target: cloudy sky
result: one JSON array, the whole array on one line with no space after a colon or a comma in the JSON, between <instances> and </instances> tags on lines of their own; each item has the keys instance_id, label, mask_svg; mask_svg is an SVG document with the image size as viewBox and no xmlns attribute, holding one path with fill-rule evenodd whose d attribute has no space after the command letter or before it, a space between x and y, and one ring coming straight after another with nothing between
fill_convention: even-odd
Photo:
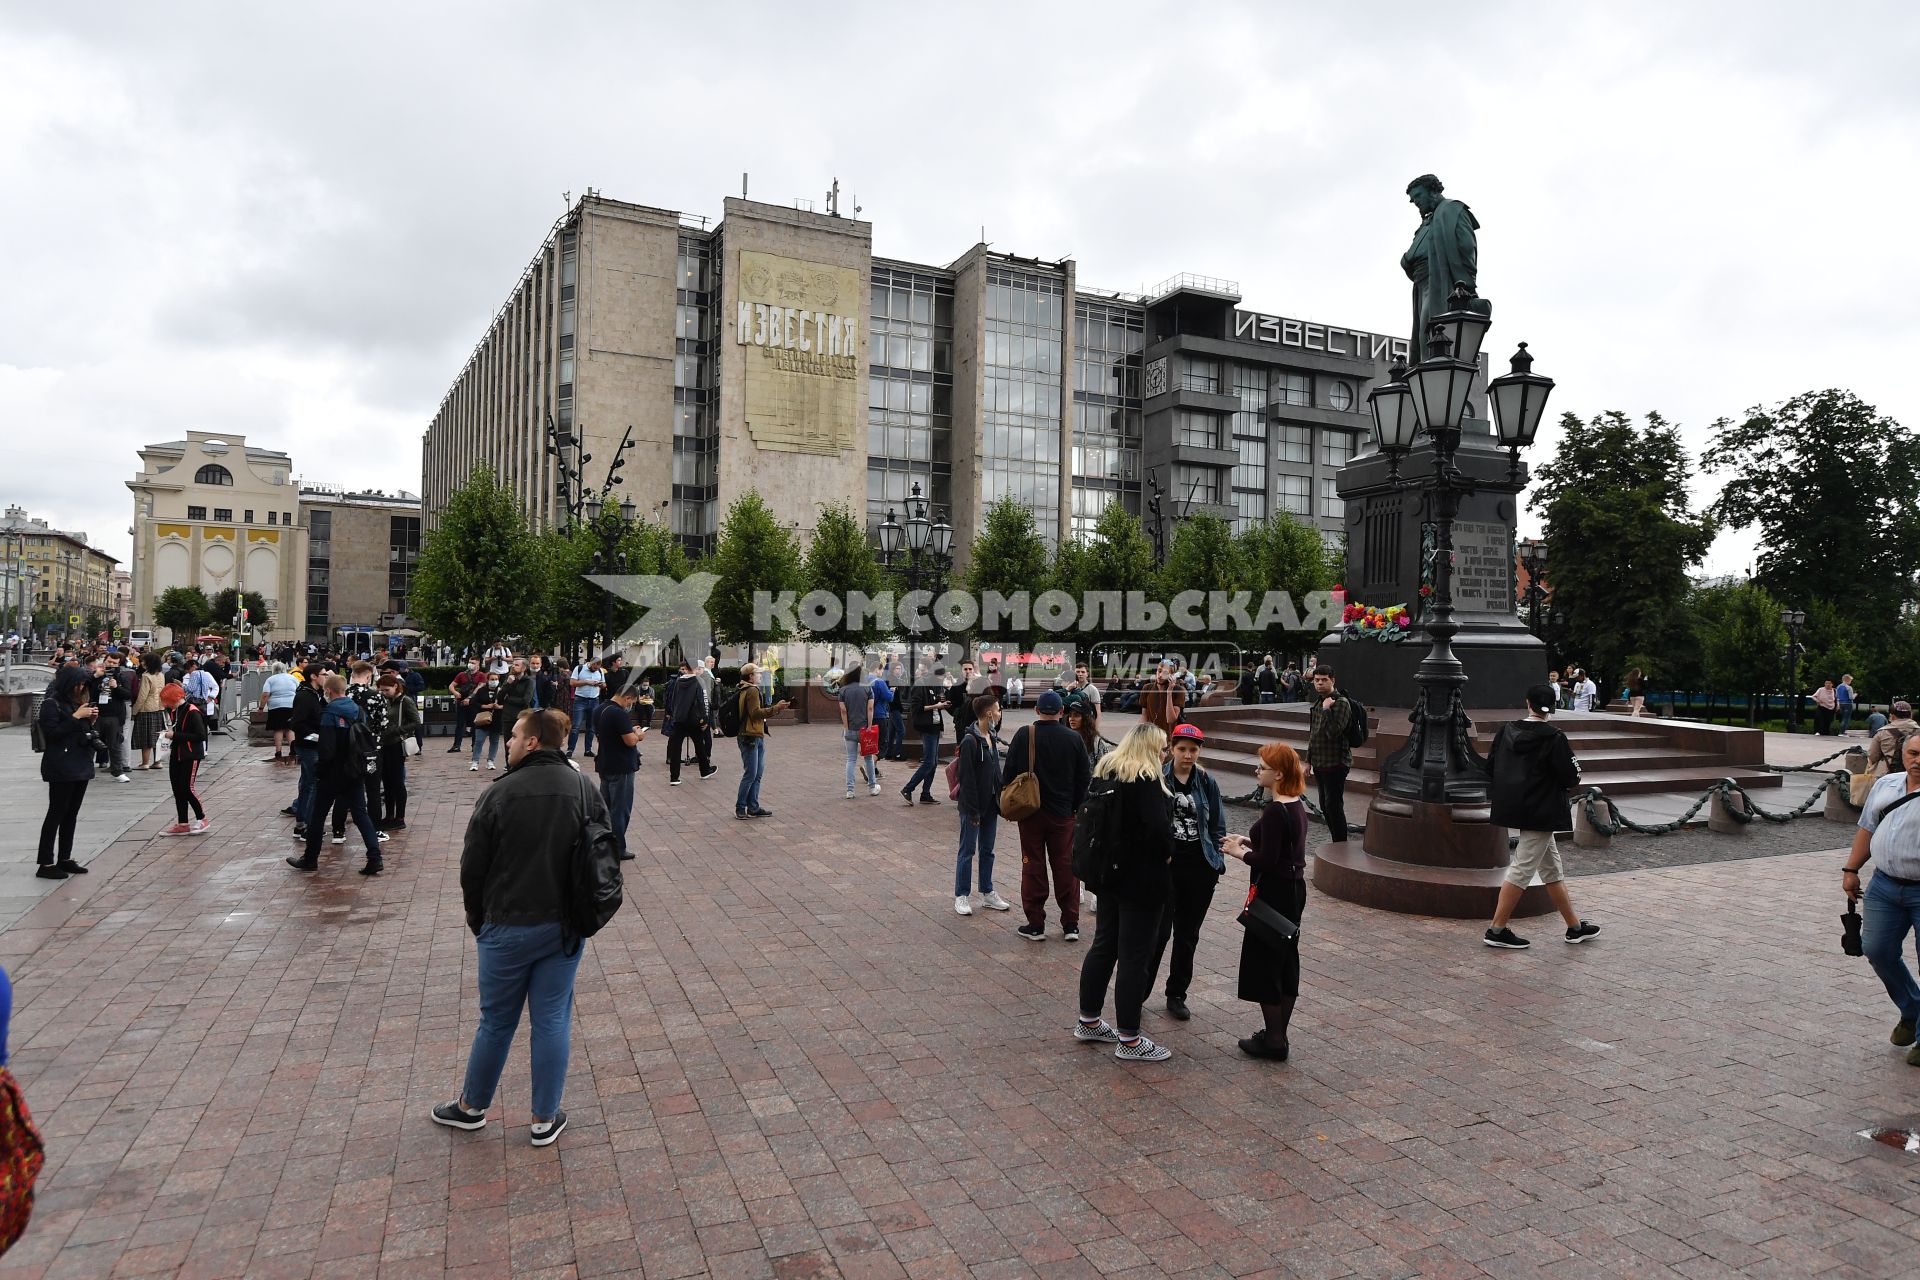
<instances>
[{"instance_id":1,"label":"cloudy sky","mask_svg":"<svg viewBox=\"0 0 1920 1280\"><path fill-rule=\"evenodd\" d=\"M1912 228L1920 190L1920 11L1903 4L1474 5L1316 4L686 5L576 1L572 4L0 5L0 237L10 250L0 310L0 502L16 502L126 557L136 448L196 428L232 430L291 453L307 480L418 490L420 432L475 341L573 191L715 216L748 170L756 199L819 198L836 176L886 256L944 264L985 233L997 249L1078 260L1084 283L1129 291L1184 270L1238 280L1249 307L1378 331L1404 330L1407 287L1396 266L1417 218L1401 192L1409 178L1431 169L1481 218L1481 288L1496 308L1490 351L1527 339L1562 411L1661 411L1700 448L1714 419L1813 388L1845 386L1909 425L1920 425L1913 353L1920 345L1920 251ZM1748 564L1752 539L1727 534L1708 567L1735 572Z\"/></svg>"}]
</instances>

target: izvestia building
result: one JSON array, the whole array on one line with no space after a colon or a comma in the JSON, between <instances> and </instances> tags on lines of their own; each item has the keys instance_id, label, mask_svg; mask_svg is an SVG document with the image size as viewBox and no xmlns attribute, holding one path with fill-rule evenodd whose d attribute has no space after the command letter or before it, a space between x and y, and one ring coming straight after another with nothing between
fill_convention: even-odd
<instances>
[{"instance_id":1,"label":"izvestia building","mask_svg":"<svg viewBox=\"0 0 1920 1280\"><path fill-rule=\"evenodd\" d=\"M1075 262L1019 258L976 244L946 267L874 257L870 222L730 197L718 226L674 212L589 195L559 220L452 385L424 437L422 489L427 524L477 468L488 465L538 523L563 519L547 423L582 442L585 488L597 492L629 426L633 440L616 494L696 548L709 546L730 503L757 488L782 522L810 531L821 502L848 502L875 527L918 485L954 527L961 556L993 501L1010 496L1030 507L1045 538L1087 533L1108 504L1121 501L1154 531L1154 485L1165 526L1194 511L1219 514L1242 526L1284 510L1339 538L1345 517L1333 476L1367 437L1366 391L1407 348L1406 338L1243 309L1233 282L1179 275L1141 297L1086 287Z\"/></svg>"}]
</instances>

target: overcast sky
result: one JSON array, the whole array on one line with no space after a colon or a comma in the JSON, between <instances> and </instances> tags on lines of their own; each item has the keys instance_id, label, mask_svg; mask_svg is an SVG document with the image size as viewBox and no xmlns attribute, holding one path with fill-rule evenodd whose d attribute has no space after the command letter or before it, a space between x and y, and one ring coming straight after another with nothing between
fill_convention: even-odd
<instances>
[{"instance_id":1,"label":"overcast sky","mask_svg":"<svg viewBox=\"0 0 1920 1280\"><path fill-rule=\"evenodd\" d=\"M1076 258L1084 284L1131 291L1183 270L1238 280L1248 307L1397 335L1407 327L1407 285L1397 266L1417 219L1402 189L1430 170L1482 220L1480 290L1495 306L1488 350L1503 359L1522 338L1558 385L1551 410L1663 412L1699 451L1715 418L1810 389L1845 386L1908 425L1920 425L1913 352L1920 348L1920 126L1920 9L1898 4L1411 5L731 4L0 5L0 221L9 278L0 296L0 502L16 502L126 558L136 448L199 427L289 451L307 480L417 491L420 435L460 365L573 191L715 216L748 170L756 199L820 199L835 176L886 256L946 264L979 237L1017 255ZM1752 539L1724 535L1708 567L1743 570Z\"/></svg>"}]
</instances>

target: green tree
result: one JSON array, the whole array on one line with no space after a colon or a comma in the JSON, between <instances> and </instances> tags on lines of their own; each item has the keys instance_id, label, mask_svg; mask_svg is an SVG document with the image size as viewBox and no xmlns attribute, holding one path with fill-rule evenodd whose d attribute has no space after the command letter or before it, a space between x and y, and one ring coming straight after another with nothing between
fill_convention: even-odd
<instances>
[{"instance_id":1,"label":"green tree","mask_svg":"<svg viewBox=\"0 0 1920 1280\"><path fill-rule=\"evenodd\" d=\"M986 510L981 534L974 540L964 585L981 603L989 591L1009 597L1020 591L1037 598L1047 588L1050 568L1047 546L1037 529L1031 508L1012 498L1001 498ZM1016 618L993 619L996 625L990 628L984 615L974 633L984 642L993 640L1021 652L1030 650L1037 636L1045 634L1032 616L1022 628Z\"/></svg>"},{"instance_id":2,"label":"green tree","mask_svg":"<svg viewBox=\"0 0 1920 1280\"><path fill-rule=\"evenodd\" d=\"M1338 584L1345 569L1330 552L1318 528L1307 526L1288 512L1279 512L1237 534L1235 542L1244 577L1244 588L1252 592L1252 613L1257 624L1264 595L1283 591L1292 599L1294 611L1304 623L1309 594L1328 590ZM1317 644L1327 631L1317 627L1307 631L1287 631L1283 618L1241 640L1244 645L1258 648L1253 660L1272 652L1284 666L1284 655L1295 655Z\"/></svg>"},{"instance_id":3,"label":"green tree","mask_svg":"<svg viewBox=\"0 0 1920 1280\"><path fill-rule=\"evenodd\" d=\"M223 627L231 625L242 603L242 593L235 588L226 588L215 594L210 603L210 619ZM249 613L247 627L264 629L270 626L271 620L264 596L257 591L246 591L244 595L244 603Z\"/></svg>"},{"instance_id":4,"label":"green tree","mask_svg":"<svg viewBox=\"0 0 1920 1280\"><path fill-rule=\"evenodd\" d=\"M455 647L478 646L529 633L538 625L535 613L543 607L547 565L511 492L497 483L490 469L483 467L475 470L469 482L452 494L436 525L424 538L413 581L410 607L431 634Z\"/></svg>"},{"instance_id":5,"label":"green tree","mask_svg":"<svg viewBox=\"0 0 1920 1280\"><path fill-rule=\"evenodd\" d=\"M85 615L85 633L90 636L96 636L107 628L107 619L105 613L97 608L90 608Z\"/></svg>"},{"instance_id":6,"label":"green tree","mask_svg":"<svg viewBox=\"0 0 1920 1280\"><path fill-rule=\"evenodd\" d=\"M177 640L183 636L190 638L212 618L211 604L199 587L175 587L166 589L155 603L153 611L154 622L169 629Z\"/></svg>"},{"instance_id":7,"label":"green tree","mask_svg":"<svg viewBox=\"0 0 1920 1280\"><path fill-rule=\"evenodd\" d=\"M755 645L786 639L788 633L775 622L764 628L757 625L754 606L756 594L798 591L802 584L800 556L791 531L778 523L757 491L750 489L731 505L723 522L711 562L704 567L719 579L707 604L713 632L723 643L745 643L752 655Z\"/></svg>"},{"instance_id":8,"label":"green tree","mask_svg":"<svg viewBox=\"0 0 1920 1280\"><path fill-rule=\"evenodd\" d=\"M824 505L806 552L803 569L804 591L829 593L845 607L851 604L856 592L875 598L885 589L885 579L862 521L847 504ZM843 646L862 651L878 640L886 629L869 614L858 619L847 609L838 625L808 632L813 641L834 646L837 655Z\"/></svg>"},{"instance_id":9,"label":"green tree","mask_svg":"<svg viewBox=\"0 0 1920 1280\"><path fill-rule=\"evenodd\" d=\"M1609 411L1585 422L1570 412L1561 418L1561 437L1554 458L1537 470L1529 507L1544 516L1548 560L1545 573L1554 608L1565 615L1565 652L1596 675L1596 682L1617 688L1631 654L1664 654L1682 642L1688 630L1685 608L1690 589L1688 570L1706 555L1716 531L1713 519L1691 512L1686 484L1691 468L1677 430L1656 413L1647 413L1644 430L1619 411Z\"/></svg>"},{"instance_id":10,"label":"green tree","mask_svg":"<svg viewBox=\"0 0 1920 1280\"><path fill-rule=\"evenodd\" d=\"M1749 725L1755 722L1755 696L1782 685L1787 634L1780 620L1780 603L1761 586L1750 582L1728 586L1711 588L1702 593L1710 598L1705 614L1713 621L1704 636L1707 674L1716 691L1745 696Z\"/></svg>"},{"instance_id":11,"label":"green tree","mask_svg":"<svg viewBox=\"0 0 1920 1280\"><path fill-rule=\"evenodd\" d=\"M1739 423L1724 418L1713 425L1714 442L1701 457L1706 472L1730 475L1712 510L1730 527L1758 527L1761 539L1756 578L1779 599L1811 611L1813 601L1828 600L1842 618L1855 623L1875 623L1900 615L1916 603L1916 573L1920 573L1920 511L1912 502L1913 477L1920 472L1920 437L1845 390L1803 393L1769 410L1755 406Z\"/></svg>"}]
</instances>

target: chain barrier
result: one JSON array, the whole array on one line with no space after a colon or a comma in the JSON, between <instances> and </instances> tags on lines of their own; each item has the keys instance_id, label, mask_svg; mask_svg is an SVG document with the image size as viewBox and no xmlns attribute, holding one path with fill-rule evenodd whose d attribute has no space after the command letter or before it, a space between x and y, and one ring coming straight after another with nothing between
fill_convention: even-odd
<instances>
[{"instance_id":1,"label":"chain barrier","mask_svg":"<svg viewBox=\"0 0 1920 1280\"><path fill-rule=\"evenodd\" d=\"M1742 785L1731 779L1723 779L1711 787L1677 820L1661 823L1643 824L1626 817L1614 800L1597 787L1587 789L1580 801L1586 819L1597 833L1611 837L1626 831L1648 835L1664 835L1678 831L1717 795L1727 799L1737 794L1744 802L1744 810L1728 806L1729 815L1736 823L1747 824L1757 819L1783 825L1803 815L1824 798L1829 786L1837 784L1844 787L1851 775L1842 769L1830 772L1828 785L1816 788L1793 811L1774 813L1763 808ZM1595 803L1605 804L1609 817L1601 818Z\"/></svg>"},{"instance_id":2,"label":"chain barrier","mask_svg":"<svg viewBox=\"0 0 1920 1280\"><path fill-rule=\"evenodd\" d=\"M1790 766L1769 764L1765 766L1769 771L1779 773L1788 773L1804 771L1814 771L1861 748L1853 747L1846 747L1819 760L1807 764Z\"/></svg>"}]
</instances>

